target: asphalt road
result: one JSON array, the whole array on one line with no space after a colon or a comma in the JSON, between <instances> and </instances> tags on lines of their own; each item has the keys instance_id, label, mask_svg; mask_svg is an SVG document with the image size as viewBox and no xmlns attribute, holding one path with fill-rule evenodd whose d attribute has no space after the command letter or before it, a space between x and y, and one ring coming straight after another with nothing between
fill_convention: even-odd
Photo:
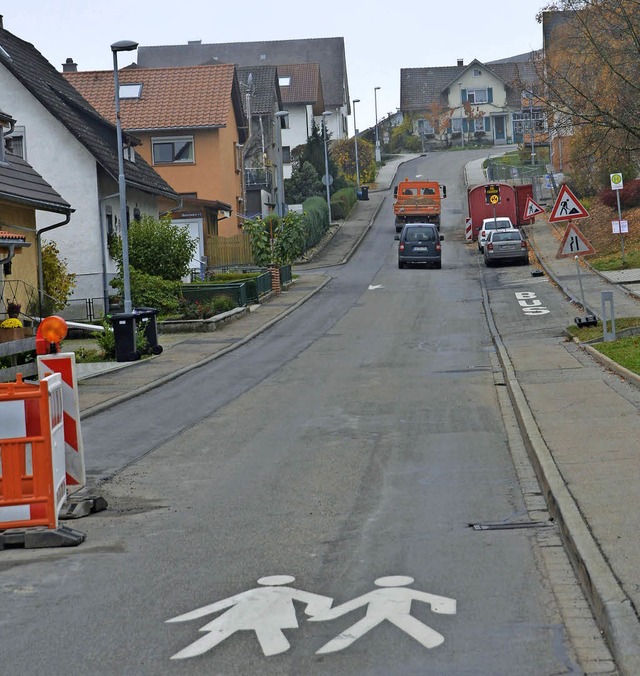
<instances>
[{"instance_id":1,"label":"asphalt road","mask_svg":"<svg viewBox=\"0 0 640 676\"><path fill-rule=\"evenodd\" d=\"M462 241L463 187L460 172L466 153L447 153L422 158L409 166L418 174L438 178L449 187L442 228L446 238L442 270L398 270L390 199L386 200L369 235L348 264L334 269L331 283L293 314L238 350L171 383L88 420L83 428L90 479L110 477L101 487L111 509L82 521L87 543L70 550L5 551L0 562L0 672L22 674L386 674L532 674L580 673L545 567L545 547L558 545L551 527L477 531L470 524L508 524L532 519L525 490L512 455L518 445L485 315L481 275L504 332L517 336L525 320L514 290L539 291L553 312L566 311L552 287L531 281L524 268L479 269L476 251ZM535 318L541 335L554 329L546 314Z\"/></svg>"}]
</instances>

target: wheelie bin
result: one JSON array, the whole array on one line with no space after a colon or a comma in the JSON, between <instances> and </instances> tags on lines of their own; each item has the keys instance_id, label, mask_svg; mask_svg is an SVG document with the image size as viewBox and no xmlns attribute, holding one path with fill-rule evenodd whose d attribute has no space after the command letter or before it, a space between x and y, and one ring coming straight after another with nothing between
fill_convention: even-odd
<instances>
[{"instance_id":1,"label":"wheelie bin","mask_svg":"<svg viewBox=\"0 0 640 676\"><path fill-rule=\"evenodd\" d=\"M147 343L147 350L152 354L157 355L163 353L163 348L158 342L158 335L157 320L158 310L154 308L142 307L134 308L134 313L138 324L143 330Z\"/></svg>"},{"instance_id":2,"label":"wheelie bin","mask_svg":"<svg viewBox=\"0 0 640 676\"><path fill-rule=\"evenodd\" d=\"M115 344L116 361L121 362L135 361L140 359L141 355L136 346L136 313L118 313L111 315L111 322L113 327Z\"/></svg>"}]
</instances>

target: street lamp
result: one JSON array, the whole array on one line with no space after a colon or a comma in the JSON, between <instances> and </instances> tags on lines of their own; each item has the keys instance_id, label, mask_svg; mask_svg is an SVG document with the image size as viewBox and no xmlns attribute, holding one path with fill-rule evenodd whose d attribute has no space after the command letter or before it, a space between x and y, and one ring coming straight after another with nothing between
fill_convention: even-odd
<instances>
[{"instance_id":1,"label":"street lamp","mask_svg":"<svg viewBox=\"0 0 640 676\"><path fill-rule=\"evenodd\" d=\"M460 100L461 104L460 121L461 140L462 148L464 148L464 142L463 121L463 117L464 107L462 99L462 82L459 82Z\"/></svg>"},{"instance_id":2,"label":"street lamp","mask_svg":"<svg viewBox=\"0 0 640 676\"><path fill-rule=\"evenodd\" d=\"M535 134L533 118L533 85L531 85L531 91L528 92L529 96L529 114L530 122L531 148L531 166L534 166L535 162Z\"/></svg>"},{"instance_id":3,"label":"street lamp","mask_svg":"<svg viewBox=\"0 0 640 676\"><path fill-rule=\"evenodd\" d=\"M378 125L377 102L377 91L381 89L379 86L374 88L374 99L375 121L375 159L377 163L381 163L381 156L379 139L378 130Z\"/></svg>"},{"instance_id":4,"label":"street lamp","mask_svg":"<svg viewBox=\"0 0 640 676\"><path fill-rule=\"evenodd\" d=\"M128 225L126 215L126 185L124 171L122 128L120 114L120 101L117 54L123 51L132 51L138 48L138 43L130 40L124 40L112 44L115 93L115 101L118 161L119 173L118 179L119 187L119 197L122 249L123 286L124 302L124 313L132 313L132 307L129 268Z\"/></svg>"},{"instance_id":5,"label":"street lamp","mask_svg":"<svg viewBox=\"0 0 640 676\"><path fill-rule=\"evenodd\" d=\"M357 191L360 192L360 176L359 172L358 149L358 132L356 118L356 104L361 101L358 99L354 99L353 102L354 128L355 157L356 169L357 187Z\"/></svg>"},{"instance_id":6,"label":"street lamp","mask_svg":"<svg viewBox=\"0 0 640 676\"><path fill-rule=\"evenodd\" d=\"M279 217L284 217L284 201L285 203L284 189L282 137L281 119L288 117L289 111L277 111L274 116L276 118L277 138L278 144L276 150L278 162L276 170L276 211Z\"/></svg>"},{"instance_id":7,"label":"street lamp","mask_svg":"<svg viewBox=\"0 0 640 676\"><path fill-rule=\"evenodd\" d=\"M333 114L329 111L322 112L323 130L324 144L325 166L325 173L326 195L327 203L329 211L329 224L332 221L330 195L330 182L328 158L327 141L327 133L326 118Z\"/></svg>"}]
</instances>

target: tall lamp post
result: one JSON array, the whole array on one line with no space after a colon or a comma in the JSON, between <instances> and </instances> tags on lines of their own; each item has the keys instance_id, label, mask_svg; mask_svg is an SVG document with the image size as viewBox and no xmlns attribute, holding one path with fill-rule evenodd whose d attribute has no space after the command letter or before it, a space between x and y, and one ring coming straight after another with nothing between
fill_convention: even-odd
<instances>
[{"instance_id":1,"label":"tall lamp post","mask_svg":"<svg viewBox=\"0 0 640 676\"><path fill-rule=\"evenodd\" d=\"M461 143L463 149L464 147L464 138L463 121L464 105L462 99L462 82L459 82L460 99L461 105L460 119Z\"/></svg>"},{"instance_id":2,"label":"tall lamp post","mask_svg":"<svg viewBox=\"0 0 640 676\"><path fill-rule=\"evenodd\" d=\"M377 102L377 91L381 89L379 86L374 88L374 100L375 122L375 159L377 163L381 163L381 156L379 138L378 125Z\"/></svg>"},{"instance_id":3,"label":"tall lamp post","mask_svg":"<svg viewBox=\"0 0 640 676\"><path fill-rule=\"evenodd\" d=\"M278 163L276 171L276 179L277 183L276 188L276 212L278 216L282 218L284 215L284 205L285 201L284 190L283 162L282 139L282 133L281 120L288 117L289 113L288 111L277 111L274 116L276 118L277 136L278 146L276 149L278 159Z\"/></svg>"},{"instance_id":4,"label":"tall lamp post","mask_svg":"<svg viewBox=\"0 0 640 676\"><path fill-rule=\"evenodd\" d=\"M359 171L358 148L358 132L356 118L356 104L361 101L358 99L354 99L353 102L354 128L355 157L356 171L357 187L357 191L360 192L360 176Z\"/></svg>"},{"instance_id":5,"label":"tall lamp post","mask_svg":"<svg viewBox=\"0 0 640 676\"><path fill-rule=\"evenodd\" d=\"M124 306L124 313L132 313L132 308L129 266L128 231L128 225L126 215L126 185L124 171L124 164L122 130L120 114L120 100L117 53L125 51L132 51L138 48L138 43L130 40L124 40L112 44L115 93L116 126L117 134L117 148L119 172L118 180L119 186L119 196L120 218L122 245L122 255Z\"/></svg>"},{"instance_id":6,"label":"tall lamp post","mask_svg":"<svg viewBox=\"0 0 640 676\"><path fill-rule=\"evenodd\" d=\"M531 148L531 166L534 166L535 162L535 134L533 118L533 85L531 85L531 90L528 92L529 96L529 114L530 122Z\"/></svg>"},{"instance_id":7,"label":"tall lamp post","mask_svg":"<svg viewBox=\"0 0 640 676\"><path fill-rule=\"evenodd\" d=\"M326 118L333 114L329 111L322 112L324 145L325 167L325 173L326 195L327 203L329 211L329 224L332 220L330 196L330 182L328 158L327 141L327 129Z\"/></svg>"}]
</instances>

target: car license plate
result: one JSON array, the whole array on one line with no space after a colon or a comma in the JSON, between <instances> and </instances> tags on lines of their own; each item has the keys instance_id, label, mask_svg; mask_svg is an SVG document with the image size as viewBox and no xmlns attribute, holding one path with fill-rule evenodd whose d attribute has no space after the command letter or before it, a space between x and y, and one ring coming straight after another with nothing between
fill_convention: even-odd
<instances>
[{"instance_id":1,"label":"car license plate","mask_svg":"<svg viewBox=\"0 0 640 676\"><path fill-rule=\"evenodd\" d=\"M515 244L508 244L510 245L506 245L504 248L508 250L513 250L517 247L516 246Z\"/></svg>"},{"instance_id":2,"label":"car license plate","mask_svg":"<svg viewBox=\"0 0 640 676\"><path fill-rule=\"evenodd\" d=\"M425 252L428 251L428 248L426 247L415 247L414 246L413 251Z\"/></svg>"}]
</instances>

